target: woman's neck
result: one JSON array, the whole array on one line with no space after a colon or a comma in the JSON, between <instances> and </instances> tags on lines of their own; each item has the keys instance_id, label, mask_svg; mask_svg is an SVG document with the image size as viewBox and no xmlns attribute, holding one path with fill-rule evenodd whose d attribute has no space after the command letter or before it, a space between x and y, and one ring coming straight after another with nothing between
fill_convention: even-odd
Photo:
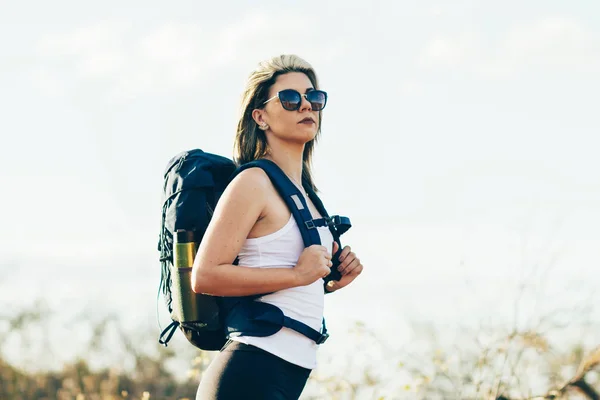
<instances>
[{"instance_id":1,"label":"woman's neck","mask_svg":"<svg viewBox=\"0 0 600 400\"><path fill-rule=\"evenodd\" d=\"M274 162L293 180L300 185L302 184L303 160L303 156L304 146L299 147L281 146L276 146L270 145L270 151L266 158L267 158Z\"/></svg>"}]
</instances>

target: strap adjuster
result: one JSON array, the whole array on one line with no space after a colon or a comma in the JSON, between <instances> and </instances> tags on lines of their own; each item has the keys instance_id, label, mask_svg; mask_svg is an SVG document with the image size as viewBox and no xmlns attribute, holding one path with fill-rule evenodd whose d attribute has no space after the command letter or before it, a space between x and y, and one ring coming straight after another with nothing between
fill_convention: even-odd
<instances>
[{"instance_id":1,"label":"strap adjuster","mask_svg":"<svg viewBox=\"0 0 600 400\"><path fill-rule=\"evenodd\" d=\"M316 340L316 344L320 345L321 344L325 343L329 337L329 333L324 333L319 336L320 337Z\"/></svg>"},{"instance_id":2,"label":"strap adjuster","mask_svg":"<svg viewBox=\"0 0 600 400\"><path fill-rule=\"evenodd\" d=\"M305 221L305 225L306 225L308 229L315 229L316 227L314 223L314 220L308 220L310 221Z\"/></svg>"}]
</instances>

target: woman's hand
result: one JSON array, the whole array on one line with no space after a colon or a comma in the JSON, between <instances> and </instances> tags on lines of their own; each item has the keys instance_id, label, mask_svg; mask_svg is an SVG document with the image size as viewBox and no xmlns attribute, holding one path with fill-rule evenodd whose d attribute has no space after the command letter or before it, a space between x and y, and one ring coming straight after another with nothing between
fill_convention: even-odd
<instances>
[{"instance_id":1,"label":"woman's hand","mask_svg":"<svg viewBox=\"0 0 600 400\"><path fill-rule=\"evenodd\" d=\"M293 269L296 275L298 286L303 286L308 285L330 274L330 267L332 266L331 257L332 257L325 246L319 245L311 245L303 250L297 264Z\"/></svg>"},{"instance_id":2,"label":"woman's hand","mask_svg":"<svg viewBox=\"0 0 600 400\"><path fill-rule=\"evenodd\" d=\"M345 246L339 257L340 264L337 268L343 277L338 281L330 281L327 285L327 291L332 292L346 286L356 279L356 277L362 273L363 269L363 265L361 264L359 259L354 252L352 252L350 246ZM334 242L333 249L333 254L336 254L339 249L337 242Z\"/></svg>"}]
</instances>

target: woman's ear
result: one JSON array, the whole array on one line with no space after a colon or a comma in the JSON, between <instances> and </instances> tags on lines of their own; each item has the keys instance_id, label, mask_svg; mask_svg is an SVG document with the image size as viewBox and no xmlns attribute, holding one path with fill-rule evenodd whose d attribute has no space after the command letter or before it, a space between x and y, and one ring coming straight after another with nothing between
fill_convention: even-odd
<instances>
[{"instance_id":1,"label":"woman's ear","mask_svg":"<svg viewBox=\"0 0 600 400\"><path fill-rule=\"evenodd\" d=\"M267 123L264 118L264 110L258 109L254 109L252 112L252 117L254 120L259 126L267 124Z\"/></svg>"}]
</instances>

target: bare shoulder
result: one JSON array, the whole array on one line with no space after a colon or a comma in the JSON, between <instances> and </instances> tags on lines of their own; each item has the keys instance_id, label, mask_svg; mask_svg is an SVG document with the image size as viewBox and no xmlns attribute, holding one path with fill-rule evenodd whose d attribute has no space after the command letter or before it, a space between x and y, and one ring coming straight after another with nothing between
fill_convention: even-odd
<instances>
[{"instance_id":1,"label":"bare shoulder","mask_svg":"<svg viewBox=\"0 0 600 400\"><path fill-rule=\"evenodd\" d=\"M257 167L253 167L245 170L240 173L234 178L230 184L231 185L243 187L245 189L255 188L258 189L267 189L270 185L270 180L266 173L262 169Z\"/></svg>"},{"instance_id":2,"label":"bare shoulder","mask_svg":"<svg viewBox=\"0 0 600 400\"><path fill-rule=\"evenodd\" d=\"M263 170L259 168L249 168L240 173L229 183L217 205L225 208L229 210L232 208L246 210L249 208L256 209L257 206L262 212L267 200L270 182L269 178Z\"/></svg>"}]
</instances>

